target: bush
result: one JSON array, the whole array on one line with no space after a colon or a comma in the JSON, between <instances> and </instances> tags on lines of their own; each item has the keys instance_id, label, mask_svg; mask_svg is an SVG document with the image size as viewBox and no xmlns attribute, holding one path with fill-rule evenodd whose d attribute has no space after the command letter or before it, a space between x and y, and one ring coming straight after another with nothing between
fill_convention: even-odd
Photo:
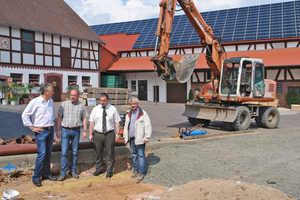
<instances>
[{"instance_id":1,"label":"bush","mask_svg":"<svg viewBox=\"0 0 300 200\"><path fill-rule=\"evenodd\" d=\"M25 93L21 96L24 98L29 98L29 94L27 93Z\"/></svg>"},{"instance_id":2,"label":"bush","mask_svg":"<svg viewBox=\"0 0 300 200\"><path fill-rule=\"evenodd\" d=\"M190 88L189 95L189 99L188 97L187 102L189 102L193 100L194 98L192 90Z\"/></svg>"},{"instance_id":3,"label":"bush","mask_svg":"<svg viewBox=\"0 0 300 200\"><path fill-rule=\"evenodd\" d=\"M299 94L298 90L294 89L292 89L286 94L285 98L286 96L287 104L287 108L291 108L291 105L294 104L299 104L300 98L299 99Z\"/></svg>"}]
</instances>

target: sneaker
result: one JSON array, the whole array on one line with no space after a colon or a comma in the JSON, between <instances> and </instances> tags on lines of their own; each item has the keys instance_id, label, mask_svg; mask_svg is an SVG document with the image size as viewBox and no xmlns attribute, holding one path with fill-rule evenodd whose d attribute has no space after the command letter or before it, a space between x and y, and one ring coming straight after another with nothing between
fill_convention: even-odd
<instances>
[{"instance_id":1,"label":"sneaker","mask_svg":"<svg viewBox=\"0 0 300 200\"><path fill-rule=\"evenodd\" d=\"M106 178L110 178L114 175L110 172L107 172L106 177Z\"/></svg>"},{"instance_id":2,"label":"sneaker","mask_svg":"<svg viewBox=\"0 0 300 200\"><path fill-rule=\"evenodd\" d=\"M145 175L143 174L138 174L136 178L138 181L142 181Z\"/></svg>"},{"instance_id":3,"label":"sneaker","mask_svg":"<svg viewBox=\"0 0 300 200\"><path fill-rule=\"evenodd\" d=\"M138 171L133 171L131 175L132 178L134 178L138 175Z\"/></svg>"},{"instance_id":4,"label":"sneaker","mask_svg":"<svg viewBox=\"0 0 300 200\"><path fill-rule=\"evenodd\" d=\"M61 174L59 178L58 177L58 181L62 181L66 179L66 175Z\"/></svg>"},{"instance_id":5,"label":"sneaker","mask_svg":"<svg viewBox=\"0 0 300 200\"><path fill-rule=\"evenodd\" d=\"M71 173L71 176L75 179L79 179L79 177L76 173L72 172L74 173Z\"/></svg>"},{"instance_id":6,"label":"sneaker","mask_svg":"<svg viewBox=\"0 0 300 200\"><path fill-rule=\"evenodd\" d=\"M95 176L98 176L104 172L101 171L97 171L93 172L94 177Z\"/></svg>"},{"instance_id":7,"label":"sneaker","mask_svg":"<svg viewBox=\"0 0 300 200\"><path fill-rule=\"evenodd\" d=\"M37 187L41 187L42 186L41 181L42 180L35 180L37 181L33 181L33 184L37 186Z\"/></svg>"}]
</instances>

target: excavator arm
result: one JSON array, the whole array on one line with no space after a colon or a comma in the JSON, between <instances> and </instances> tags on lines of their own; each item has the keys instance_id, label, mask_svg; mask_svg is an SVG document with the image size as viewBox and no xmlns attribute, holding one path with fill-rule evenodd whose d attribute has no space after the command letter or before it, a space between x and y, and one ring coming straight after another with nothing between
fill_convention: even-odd
<instances>
[{"instance_id":1,"label":"excavator arm","mask_svg":"<svg viewBox=\"0 0 300 200\"><path fill-rule=\"evenodd\" d=\"M223 60L225 59L224 52L219 41L214 37L213 32L210 26L206 24L206 23L195 6L192 0L161 0L160 5L160 11L157 29L155 34L156 36L156 43L154 53L154 57L150 59L155 65L158 76L162 77L166 81L170 81L183 83L187 82L192 74L197 62L199 55L192 55L184 56L179 62L174 60L168 56L169 48L173 25L176 6L176 2L180 5L199 36L202 44L206 45L206 58L208 66L211 68L212 74L212 79L217 79L219 80L221 72L221 68ZM157 54L158 40L160 43L160 47Z\"/></svg>"}]
</instances>

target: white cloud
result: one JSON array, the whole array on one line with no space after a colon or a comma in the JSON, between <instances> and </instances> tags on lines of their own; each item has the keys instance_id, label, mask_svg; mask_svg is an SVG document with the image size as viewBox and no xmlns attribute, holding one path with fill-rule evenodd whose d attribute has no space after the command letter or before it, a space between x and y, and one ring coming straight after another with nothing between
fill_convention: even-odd
<instances>
[{"instance_id":1,"label":"white cloud","mask_svg":"<svg viewBox=\"0 0 300 200\"><path fill-rule=\"evenodd\" d=\"M68 5L89 25L103 24L108 23L130 21L153 18L158 18L159 12L159 5L160 0L97 0L65 0ZM251 0L253 1L245 0L193 0L199 12L219 10L233 8L274 3L284 2L289 0ZM182 11L177 14L183 14Z\"/></svg>"}]
</instances>

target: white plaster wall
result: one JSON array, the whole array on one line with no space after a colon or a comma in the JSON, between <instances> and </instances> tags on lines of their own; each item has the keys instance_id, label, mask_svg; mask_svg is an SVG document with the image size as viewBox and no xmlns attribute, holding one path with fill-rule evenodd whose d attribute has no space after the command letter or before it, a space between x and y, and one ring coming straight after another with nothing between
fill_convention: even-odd
<instances>
[{"instance_id":1,"label":"white plaster wall","mask_svg":"<svg viewBox=\"0 0 300 200\"><path fill-rule=\"evenodd\" d=\"M6 51L1 51L0 54L0 62L9 63L10 63L10 52Z\"/></svg>"},{"instance_id":2,"label":"white plaster wall","mask_svg":"<svg viewBox=\"0 0 300 200\"><path fill-rule=\"evenodd\" d=\"M89 48L89 42L88 41L82 40L82 48L87 49Z\"/></svg>"},{"instance_id":3,"label":"white plaster wall","mask_svg":"<svg viewBox=\"0 0 300 200\"><path fill-rule=\"evenodd\" d=\"M77 39L73 39L72 37L71 42L71 46L73 47L77 47L78 40Z\"/></svg>"},{"instance_id":4,"label":"white plaster wall","mask_svg":"<svg viewBox=\"0 0 300 200\"><path fill-rule=\"evenodd\" d=\"M12 45L11 43L12 47L11 45L12 50L19 51L21 51L21 41L17 39L12 39Z\"/></svg>"},{"instance_id":5,"label":"white plaster wall","mask_svg":"<svg viewBox=\"0 0 300 200\"><path fill-rule=\"evenodd\" d=\"M75 65L74 68L81 68L81 64L80 60L76 59L75 61ZM72 59L72 64L74 61L74 59Z\"/></svg>"},{"instance_id":6,"label":"white plaster wall","mask_svg":"<svg viewBox=\"0 0 300 200\"><path fill-rule=\"evenodd\" d=\"M82 65L82 68L89 69L89 61L85 60L83 60L82 63L83 67Z\"/></svg>"},{"instance_id":7,"label":"white plaster wall","mask_svg":"<svg viewBox=\"0 0 300 200\"><path fill-rule=\"evenodd\" d=\"M265 49L265 45L263 44L257 44L256 46L256 50L264 50Z\"/></svg>"},{"instance_id":8,"label":"white plaster wall","mask_svg":"<svg viewBox=\"0 0 300 200\"><path fill-rule=\"evenodd\" d=\"M96 60L96 64L95 61L90 61L90 65L91 69L97 69L96 65L97 61Z\"/></svg>"},{"instance_id":9,"label":"white plaster wall","mask_svg":"<svg viewBox=\"0 0 300 200\"><path fill-rule=\"evenodd\" d=\"M15 63L20 64L21 62L21 54L19 53L14 53L13 51L12 56L12 63Z\"/></svg>"},{"instance_id":10,"label":"white plaster wall","mask_svg":"<svg viewBox=\"0 0 300 200\"><path fill-rule=\"evenodd\" d=\"M0 25L0 34L2 35L9 36L9 27L4 25Z\"/></svg>"},{"instance_id":11,"label":"white plaster wall","mask_svg":"<svg viewBox=\"0 0 300 200\"><path fill-rule=\"evenodd\" d=\"M66 37L62 37L61 41L62 39L62 45L61 43L62 47L70 48L70 39Z\"/></svg>"},{"instance_id":12,"label":"white plaster wall","mask_svg":"<svg viewBox=\"0 0 300 200\"><path fill-rule=\"evenodd\" d=\"M131 88L131 80L136 80L136 87L137 91L131 93L134 95L138 95L138 84L138 80L147 80L147 100L150 101L154 101L153 88L154 84L155 85L159 85L159 102L161 102L166 103L167 95L166 97L167 93L166 90L167 86L166 82L161 79L162 78L156 77L156 84L155 83L155 73L153 72L144 72L142 73L122 73L121 76L126 76L126 79L128 83L128 88Z\"/></svg>"},{"instance_id":13,"label":"white plaster wall","mask_svg":"<svg viewBox=\"0 0 300 200\"><path fill-rule=\"evenodd\" d=\"M45 32L44 36L45 40L43 41L50 43L52 43L52 38L50 34L46 34Z\"/></svg>"},{"instance_id":14,"label":"white plaster wall","mask_svg":"<svg viewBox=\"0 0 300 200\"><path fill-rule=\"evenodd\" d=\"M83 92L83 87L81 86L82 82L82 76L86 76L90 77L90 82L92 87L98 87L98 72L88 72L80 71L76 72L66 71L58 71L58 70L53 73L62 74L63 74L62 86L63 90L62 93L66 93L68 91L66 90L68 83L68 76L77 76L78 83L80 92ZM19 73L23 74L23 83L25 83L25 84L29 82L29 74L39 74L40 76L40 83L44 83L44 74L52 73L54 72L50 70L38 69L33 69L13 68L3 68L1 64L0 67L0 74L6 76L10 76L11 73ZM37 93L39 88L38 86L36 89L31 92L33 93Z\"/></svg>"},{"instance_id":15,"label":"white plaster wall","mask_svg":"<svg viewBox=\"0 0 300 200\"><path fill-rule=\"evenodd\" d=\"M35 45L36 54L37 53L43 53L43 44L41 43L36 42Z\"/></svg>"},{"instance_id":16,"label":"white plaster wall","mask_svg":"<svg viewBox=\"0 0 300 200\"><path fill-rule=\"evenodd\" d=\"M33 65L34 63L34 55L32 54L23 53L23 64L29 64Z\"/></svg>"},{"instance_id":17,"label":"white plaster wall","mask_svg":"<svg viewBox=\"0 0 300 200\"><path fill-rule=\"evenodd\" d=\"M59 57L54 57L54 66L59 67L61 67L61 58Z\"/></svg>"},{"instance_id":18,"label":"white plaster wall","mask_svg":"<svg viewBox=\"0 0 300 200\"><path fill-rule=\"evenodd\" d=\"M43 56L40 55L36 55L36 65L43 65L44 64L43 61Z\"/></svg>"},{"instance_id":19,"label":"white plaster wall","mask_svg":"<svg viewBox=\"0 0 300 200\"><path fill-rule=\"evenodd\" d=\"M58 44L60 44L60 36L53 35L53 43Z\"/></svg>"},{"instance_id":20,"label":"white plaster wall","mask_svg":"<svg viewBox=\"0 0 300 200\"><path fill-rule=\"evenodd\" d=\"M52 56L45 56L45 65L48 66L52 66Z\"/></svg>"},{"instance_id":21,"label":"white plaster wall","mask_svg":"<svg viewBox=\"0 0 300 200\"><path fill-rule=\"evenodd\" d=\"M228 52L235 51L235 46L224 46L225 50Z\"/></svg>"},{"instance_id":22,"label":"white plaster wall","mask_svg":"<svg viewBox=\"0 0 300 200\"><path fill-rule=\"evenodd\" d=\"M238 51L246 51L248 49L249 45L238 45Z\"/></svg>"},{"instance_id":23,"label":"white plaster wall","mask_svg":"<svg viewBox=\"0 0 300 200\"><path fill-rule=\"evenodd\" d=\"M56 55L60 55L60 46L53 45L53 54Z\"/></svg>"},{"instance_id":24,"label":"white plaster wall","mask_svg":"<svg viewBox=\"0 0 300 200\"><path fill-rule=\"evenodd\" d=\"M93 48L94 50L98 50L98 43L93 43Z\"/></svg>"},{"instance_id":25,"label":"white plaster wall","mask_svg":"<svg viewBox=\"0 0 300 200\"><path fill-rule=\"evenodd\" d=\"M190 48L186 48L185 50L184 48L185 54L192 54L192 49Z\"/></svg>"},{"instance_id":26,"label":"white plaster wall","mask_svg":"<svg viewBox=\"0 0 300 200\"><path fill-rule=\"evenodd\" d=\"M12 27L11 29L12 33L12 37L15 37L20 38L20 29L18 28Z\"/></svg>"},{"instance_id":27,"label":"white plaster wall","mask_svg":"<svg viewBox=\"0 0 300 200\"><path fill-rule=\"evenodd\" d=\"M297 46L298 42L287 42L287 48L293 48Z\"/></svg>"},{"instance_id":28,"label":"white plaster wall","mask_svg":"<svg viewBox=\"0 0 300 200\"><path fill-rule=\"evenodd\" d=\"M93 52L95 51L90 51L90 55L89 53L90 57L90 59L94 59L94 53ZM96 52L95 53L96 55Z\"/></svg>"},{"instance_id":29,"label":"white plaster wall","mask_svg":"<svg viewBox=\"0 0 300 200\"><path fill-rule=\"evenodd\" d=\"M35 40L38 41L43 41L43 33L39 32L35 32Z\"/></svg>"},{"instance_id":30,"label":"white plaster wall","mask_svg":"<svg viewBox=\"0 0 300 200\"><path fill-rule=\"evenodd\" d=\"M300 78L300 69L290 69L290 70L293 75L294 79L299 80Z\"/></svg>"}]
</instances>

